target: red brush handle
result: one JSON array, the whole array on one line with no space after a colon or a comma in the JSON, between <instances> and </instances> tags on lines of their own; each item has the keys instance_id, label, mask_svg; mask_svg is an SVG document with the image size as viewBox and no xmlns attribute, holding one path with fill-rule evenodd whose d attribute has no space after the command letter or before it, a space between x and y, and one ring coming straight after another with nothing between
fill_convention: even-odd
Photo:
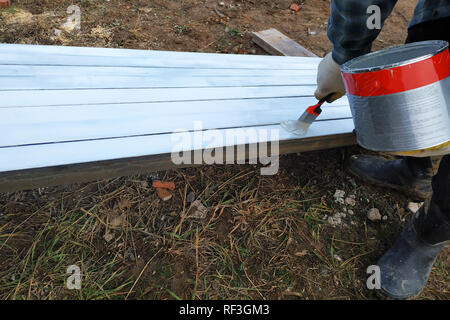
<instances>
[{"instance_id":1,"label":"red brush handle","mask_svg":"<svg viewBox=\"0 0 450 320\"><path fill-rule=\"evenodd\" d=\"M319 102L315 105L313 105L307 108L306 111L308 113L312 115L319 116L321 113L322 112L321 107L324 102L323 100L323 102Z\"/></svg>"},{"instance_id":2,"label":"red brush handle","mask_svg":"<svg viewBox=\"0 0 450 320\"><path fill-rule=\"evenodd\" d=\"M322 111L321 106L335 93L332 93L328 95L319 100L317 104L311 106L306 109L306 112L310 114L315 116L319 116L320 115Z\"/></svg>"}]
</instances>

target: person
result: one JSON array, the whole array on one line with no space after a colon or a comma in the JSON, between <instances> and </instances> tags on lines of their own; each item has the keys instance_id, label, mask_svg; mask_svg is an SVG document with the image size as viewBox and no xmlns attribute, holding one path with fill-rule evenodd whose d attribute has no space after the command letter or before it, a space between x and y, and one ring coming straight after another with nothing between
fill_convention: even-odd
<instances>
[{"instance_id":1,"label":"person","mask_svg":"<svg viewBox=\"0 0 450 320\"><path fill-rule=\"evenodd\" d=\"M381 292L390 298L397 299L407 299L417 296L426 285L432 266L438 255L450 241L450 154L438 157L403 157L393 160L387 160L380 157L364 155L356 155L350 158L348 169L351 173L370 183L399 190L417 199L425 200L424 204L405 226L400 236L395 243L378 262L380 270ZM396 4L397 0L331 0L330 6L331 10L327 30L328 36L333 45L332 52L326 55L319 65L317 80L318 85L315 95L318 100L332 93L329 103L346 94L340 71L340 65L351 59L370 52L372 44L380 32L380 28L370 29L367 24L369 6L376 5L380 10L381 28ZM431 1L419 0L408 28L407 43L429 40L445 40L450 43L450 0L437 0Z\"/></svg>"}]
</instances>

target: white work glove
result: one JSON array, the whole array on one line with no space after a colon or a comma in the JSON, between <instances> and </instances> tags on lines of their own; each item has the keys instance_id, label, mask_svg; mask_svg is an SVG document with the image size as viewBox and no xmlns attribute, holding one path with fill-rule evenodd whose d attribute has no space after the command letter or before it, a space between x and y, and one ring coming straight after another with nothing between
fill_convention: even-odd
<instances>
[{"instance_id":1,"label":"white work glove","mask_svg":"<svg viewBox=\"0 0 450 320\"><path fill-rule=\"evenodd\" d=\"M317 89L315 92L315 97L319 100L323 98L332 93L334 93L326 102L331 102L338 99L343 96L346 92L344 84L342 79L340 67L334 60L330 51L323 59L320 63L318 67L317 82Z\"/></svg>"}]
</instances>

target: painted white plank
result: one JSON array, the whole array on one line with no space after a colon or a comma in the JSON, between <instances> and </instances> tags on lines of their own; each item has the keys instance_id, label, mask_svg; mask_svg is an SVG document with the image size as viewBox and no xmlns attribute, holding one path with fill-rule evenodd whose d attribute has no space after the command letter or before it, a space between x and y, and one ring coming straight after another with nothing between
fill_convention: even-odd
<instances>
[{"instance_id":1,"label":"painted white plank","mask_svg":"<svg viewBox=\"0 0 450 320\"><path fill-rule=\"evenodd\" d=\"M347 133L354 130L347 99L343 99L324 107L324 112L305 137L299 138L279 128L278 121L297 118L307 106L316 102L312 95L315 88L315 75L320 58L253 56L134 50L15 45L0 45L0 116L0 172L44 167L169 153L175 150L220 147L242 143L237 141L204 140L187 146L180 146L169 132L191 130L198 134L203 130L219 128L218 132L224 137L235 128L277 130L280 140L287 140ZM263 136L249 137L244 143L261 142ZM21 144L34 144L25 146L7 147ZM198 127L197 121L202 121L202 128Z\"/></svg>"},{"instance_id":2,"label":"painted white plank","mask_svg":"<svg viewBox=\"0 0 450 320\"><path fill-rule=\"evenodd\" d=\"M278 57L271 57L271 60L247 60L235 59L231 57L233 55L225 55L219 59L209 54L199 54L200 56L193 58L186 56L181 59L172 59L166 55L161 54L155 57L143 58L117 57L87 56L89 55L77 56L64 56L60 54L31 54L22 50L11 53L4 51L0 47L0 60L3 65L49 65L54 66L58 65L77 66L86 66L145 67L158 68L156 67L171 68L193 68L197 69L201 68L220 69L257 69L300 70L317 68L318 61L307 61L303 60L295 61L289 61L284 59L306 59L300 57L296 58Z\"/></svg>"},{"instance_id":3,"label":"painted white plank","mask_svg":"<svg viewBox=\"0 0 450 320\"><path fill-rule=\"evenodd\" d=\"M180 75L192 77L249 77L276 76L280 77L297 76L301 75L306 76L315 76L317 72L316 68L301 70L254 69L212 69L206 68L202 69L174 68L150 68L128 67L111 67L81 66L62 66L10 65L2 65L0 60L0 77L18 77L53 76L67 75L74 76L94 75L101 76L152 77L179 77Z\"/></svg>"},{"instance_id":4,"label":"painted white plank","mask_svg":"<svg viewBox=\"0 0 450 320\"><path fill-rule=\"evenodd\" d=\"M143 156L153 154L161 154L179 151L184 149L171 134L158 135L100 140L64 143L59 143L18 147L0 148L0 172L72 164ZM313 123L307 134L304 138L339 134L351 132L354 128L352 119L321 121ZM271 135L270 130L278 130L280 140L296 140L300 138L285 131L278 125L246 128L256 130L262 129L269 133L269 141L273 141L274 135ZM213 142L201 140L198 144L203 148L212 148L221 146L234 145L218 141ZM233 129L220 130L221 136L226 137L227 133L233 135ZM246 139L251 143L259 142L261 135L257 135L257 140ZM195 145L195 139L192 134L192 149Z\"/></svg>"},{"instance_id":5,"label":"painted white plank","mask_svg":"<svg viewBox=\"0 0 450 320\"><path fill-rule=\"evenodd\" d=\"M0 86L1 90L7 90L56 89L79 89L100 88L104 89L111 88L153 88L182 87L186 88L201 87L231 87L254 86L270 86L301 85L312 85L316 83L315 76L302 76L276 77L272 76L252 77L217 77L213 76L209 77L184 77L181 75L178 77L145 77L105 76L89 75L79 76L62 75L58 76L15 77L0 77Z\"/></svg>"},{"instance_id":6,"label":"painted white plank","mask_svg":"<svg viewBox=\"0 0 450 320\"><path fill-rule=\"evenodd\" d=\"M62 56L58 54L43 55L37 54L33 56L25 52L9 53L0 51L0 56L3 65L22 65L77 66L99 66L130 67L153 68L193 68L198 69L202 68L219 69L262 69L293 70L308 70L317 68L318 62L314 61L308 62L301 61L293 62L286 61L284 57L278 57L278 59L282 58L284 60L260 61L251 60L249 61L233 61L236 59L222 58L218 61L207 55L194 59L185 58L179 61L164 57L152 58L134 58L90 56L76 57L78 56Z\"/></svg>"},{"instance_id":7,"label":"painted white plank","mask_svg":"<svg viewBox=\"0 0 450 320\"><path fill-rule=\"evenodd\" d=\"M104 138L195 130L196 122L201 122L204 129L239 127L273 124L278 123L282 120L297 119L306 107L315 103L315 98L309 97L297 98L202 101L188 102L94 105L6 108L0 108L0 126L3 130L0 140L0 146L4 146ZM351 118L351 112L345 101L339 100L332 104L336 107L325 107L320 120L334 119Z\"/></svg>"},{"instance_id":8,"label":"painted white plank","mask_svg":"<svg viewBox=\"0 0 450 320\"><path fill-rule=\"evenodd\" d=\"M62 105L95 104L134 103L154 102L215 100L232 99L278 98L287 97L313 96L316 86L262 86L258 87L232 87L186 88L154 88L132 89L90 89L68 90L22 90L0 91L0 108L11 107L54 106ZM348 104L346 97L341 99L344 104Z\"/></svg>"},{"instance_id":9,"label":"painted white plank","mask_svg":"<svg viewBox=\"0 0 450 320\"><path fill-rule=\"evenodd\" d=\"M299 68L306 68L304 69L316 68L321 59L317 58L293 57L283 57L260 55L225 54L211 53L181 52L150 50L122 49L105 48L83 47L56 46L36 45L7 44L0 44L0 54L2 63L7 64L38 64L36 65L48 64L40 61L41 58L59 56L67 61L61 65L69 65L73 62L80 66L80 60L91 61L90 59L94 59L104 66L117 64L118 59L122 59L121 66L132 66L122 62L129 61L134 61L133 65L138 61L145 62L142 66L154 64L163 61L163 67L168 67L167 63L173 63L172 66L187 67L199 64L208 64L214 68L224 67L225 68L239 68L237 67L249 68L254 65L260 65L264 68L268 68L277 69L276 64L282 62L283 65L288 66L288 70ZM60 63L50 63L50 65L59 65ZM45 61L52 61L45 58ZM25 61L20 60L25 57Z\"/></svg>"}]
</instances>

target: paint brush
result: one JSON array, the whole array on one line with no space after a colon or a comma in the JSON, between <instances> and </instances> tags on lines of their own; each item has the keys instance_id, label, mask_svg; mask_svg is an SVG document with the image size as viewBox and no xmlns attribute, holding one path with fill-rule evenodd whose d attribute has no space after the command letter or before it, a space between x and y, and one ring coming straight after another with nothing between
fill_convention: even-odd
<instances>
[{"instance_id":1,"label":"paint brush","mask_svg":"<svg viewBox=\"0 0 450 320\"><path fill-rule=\"evenodd\" d=\"M280 125L287 131L297 135L305 135L307 132L311 124L315 121L322 111L321 106L334 94L332 93L323 98L319 100L317 104L308 107L298 120L281 121Z\"/></svg>"}]
</instances>

